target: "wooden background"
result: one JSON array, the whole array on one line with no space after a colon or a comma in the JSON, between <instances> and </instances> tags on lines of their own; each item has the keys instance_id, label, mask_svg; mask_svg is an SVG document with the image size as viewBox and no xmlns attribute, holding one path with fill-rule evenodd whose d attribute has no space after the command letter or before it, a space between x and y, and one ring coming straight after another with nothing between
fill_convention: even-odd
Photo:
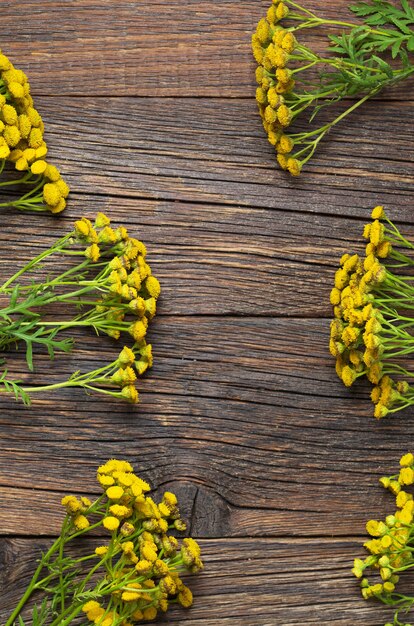
<instances>
[{"instance_id":1,"label":"wooden background","mask_svg":"<svg viewBox=\"0 0 414 626\"><path fill-rule=\"evenodd\" d=\"M382 203L408 235L414 235L413 205L414 183L413 81L369 103L332 132L299 180L288 179L275 165L274 154L263 133L254 100L254 64L250 55L250 34L269 2L221 0L71 0L21 0L1 3L3 51L29 75L37 106L45 119L51 157L72 187L69 207L62 217L33 217L2 209L0 278L66 230L74 219L103 209L147 243L152 269L162 282L163 294L150 334L155 354L154 369L140 382L141 402L136 409L77 391L37 396L31 409L1 397L0 428L0 617L3 622L19 597L40 551L58 531L62 515L58 502L66 492L97 494L94 476L97 465L112 456L125 457L159 490L170 488L179 494L192 536L200 538L207 568L190 582L197 600L189 612L175 608L162 623L214 626L383 625L391 611L363 601L350 571L353 557L362 555L366 519L392 512L394 502L377 486L378 477L395 469L399 456L411 446L414 427L409 411L379 423L372 418L367 386L348 391L337 380L328 351L329 291L339 256L350 248L361 251L360 232L372 206ZM70 357L59 358L52 367L40 356L35 381L52 380L116 354L114 344L88 336ZM347 17L346 0L309 0L309 5L333 16ZM15 371L25 371L20 354L10 359Z\"/></svg>"}]
</instances>

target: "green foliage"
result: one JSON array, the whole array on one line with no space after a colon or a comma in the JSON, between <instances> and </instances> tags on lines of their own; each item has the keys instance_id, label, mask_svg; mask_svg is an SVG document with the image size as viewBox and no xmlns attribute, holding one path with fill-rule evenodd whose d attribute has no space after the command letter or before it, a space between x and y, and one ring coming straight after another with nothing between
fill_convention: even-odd
<instances>
[{"instance_id":1,"label":"green foliage","mask_svg":"<svg viewBox=\"0 0 414 626\"><path fill-rule=\"evenodd\" d=\"M349 7L356 15L364 20L364 24L370 28L370 34L371 44L376 51L381 52L390 51L393 59L399 57L405 66L409 65L407 53L414 52L414 33L412 27L414 24L414 8L410 6L407 0L401 0L401 9L384 0L372 0L372 2L362 2Z\"/></svg>"},{"instance_id":2,"label":"green foliage","mask_svg":"<svg viewBox=\"0 0 414 626\"><path fill-rule=\"evenodd\" d=\"M364 20L366 25L378 27L390 26L397 29L403 35L413 36L412 30L408 26L414 24L414 8L410 6L408 0L401 0L400 5L401 9L385 0L371 0L371 2L360 2L349 7L351 11Z\"/></svg>"},{"instance_id":3,"label":"green foliage","mask_svg":"<svg viewBox=\"0 0 414 626\"><path fill-rule=\"evenodd\" d=\"M31 580L4 626L66 626L74 623L93 626L98 623L116 626L153 621L158 612L165 613L170 605L177 604L189 609L193 601L193 594L181 578L182 574L200 572L203 568L200 548L195 540L189 537L179 541L173 533L185 530L185 524L181 518L176 495L167 491L159 504L146 494L151 487L133 472L132 466L126 461L112 459L98 468L98 480L104 493L92 503L87 497L64 496L61 502L67 512L59 536L47 551L43 552ZM106 533L102 546L96 546L94 529ZM121 492L129 506L118 504ZM114 484L111 492L108 486L112 479Z\"/></svg>"},{"instance_id":4,"label":"green foliage","mask_svg":"<svg viewBox=\"0 0 414 626\"><path fill-rule=\"evenodd\" d=\"M37 348L41 348L53 360L57 352L67 353L73 348L74 338L65 336L75 328L93 330L97 336L106 335L114 339L122 339L124 344L133 340L132 349L124 364L117 358L106 365L85 373L76 373L60 382L30 387L22 387L19 382L10 380L5 371L0 379L0 393L9 392L27 404L31 403L28 393L53 390L63 387L81 387L88 391L96 391L133 403L138 402L138 393L134 385L137 375L142 375L152 364L152 353L144 338L150 321L156 313L156 301L160 293L160 286L146 260L146 248L142 242L129 236L126 227L111 229L109 218L100 212L93 225L86 217L76 221L74 230L55 242L52 246L31 260L0 286L0 293L6 305L0 308L0 351L24 347L28 371L33 372ZM76 261L62 271L60 262L65 256ZM35 274L42 268L41 275ZM138 352L136 359L134 349Z\"/></svg>"},{"instance_id":5,"label":"green foliage","mask_svg":"<svg viewBox=\"0 0 414 626\"><path fill-rule=\"evenodd\" d=\"M279 165L294 176L299 175L303 167L312 157L322 138L337 124L369 98L407 78L414 73L414 65L409 54L414 51L414 9L404 0L397 8L385 0L373 0L352 5L351 9L361 20L360 25L336 19L325 19L293 0L284 0L276 10L272 6L265 17L260 20L252 40L253 53L258 65L256 76L258 87L256 94L259 110L269 141L276 149ZM310 124L314 121L320 111L348 98L356 98L355 102L321 126L312 130L300 132L291 132L287 129L300 117ZM303 33L315 28L322 28L326 38L325 52L313 50L302 38ZM330 34L328 28L332 27L336 30Z\"/></svg>"},{"instance_id":6,"label":"green foliage","mask_svg":"<svg viewBox=\"0 0 414 626\"><path fill-rule=\"evenodd\" d=\"M16 381L10 380L6 378L8 373L7 368L4 372L0 373L0 389L2 385L6 392L13 394L16 400L21 400L26 406L30 406L31 402L29 394L20 386L20 381Z\"/></svg>"}]
</instances>

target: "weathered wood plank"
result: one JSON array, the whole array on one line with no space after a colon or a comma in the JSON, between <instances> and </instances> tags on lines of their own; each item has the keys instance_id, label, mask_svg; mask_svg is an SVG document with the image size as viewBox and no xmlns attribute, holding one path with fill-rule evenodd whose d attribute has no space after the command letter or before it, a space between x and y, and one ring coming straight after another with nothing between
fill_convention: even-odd
<instances>
[{"instance_id":1,"label":"weathered wood plank","mask_svg":"<svg viewBox=\"0 0 414 626\"><path fill-rule=\"evenodd\" d=\"M166 316L155 321L151 334L154 341L155 359L154 369L140 382L141 402L136 408L84 395L82 391L62 391L49 398L42 394L29 409L2 398L0 477L1 490L0 527L4 532L30 534L56 531L56 515L48 513L52 504L58 502L65 491L80 490L97 493L94 475L97 465L113 455L126 456L155 487L163 488L166 484L184 494L185 506L192 514L191 526L199 536L298 535L346 535L364 527L365 518L392 511L392 500L376 483L381 474L392 473L414 433L410 410L391 420L374 421L368 387L361 385L349 392L336 377L331 358L327 352L328 325L325 320L290 320L263 318L186 318ZM80 351L56 360L52 372L41 358L37 381L54 380L76 369L105 363L105 356L115 353L102 338L96 352L96 341L85 340ZM11 356L9 368L20 376L24 355Z\"/></svg>"},{"instance_id":2,"label":"weathered wood plank","mask_svg":"<svg viewBox=\"0 0 414 626\"><path fill-rule=\"evenodd\" d=\"M173 607L169 611L166 619L161 619L156 623L164 624L171 623L191 625L205 624L209 626L220 624L236 626L298 626L304 624L347 626L362 623L366 626L377 626L390 618L393 611L374 602L366 602L360 599L358 585L350 572L353 558L361 553L361 540L351 538L346 540L228 540L204 540L200 542L206 566L205 572L188 580L194 594L194 606L188 611ZM2 592L0 604L0 619L5 620L9 612L16 604L35 567L35 560L41 549L48 547L48 540L18 539L0 540L0 560L3 565L0 575L0 588Z\"/></svg>"},{"instance_id":3,"label":"weathered wood plank","mask_svg":"<svg viewBox=\"0 0 414 626\"><path fill-rule=\"evenodd\" d=\"M70 2L51 0L23 0L18 3L5 3L2 12L2 25L8 37L3 46L16 65L28 72L35 93L78 95L93 94L106 95L195 96L210 96L247 97L253 94L255 64L252 58L250 47L251 34L260 18L265 15L270 1L248 0L235 6L230 0L199 1L189 0L184 9L181 0L161 0L149 3L144 0L117 0L115 16L114 0L74 0ZM328 18L352 20L345 1L333 0L322 6L319 2L305 0L306 7L315 9ZM301 34L301 40L318 50L326 45L325 31L320 30ZM406 93L404 86L398 93Z\"/></svg>"},{"instance_id":4,"label":"weathered wood plank","mask_svg":"<svg viewBox=\"0 0 414 626\"><path fill-rule=\"evenodd\" d=\"M60 498L67 492L98 493L93 474L98 464L111 456L127 457L159 493L168 488L177 492L192 535L202 538L207 571L193 582L197 603L190 612L174 611L166 623L247 626L383 624L390 613L361 601L349 570L352 557L360 555L365 520L393 511L392 499L375 483L380 475L392 472L413 436L412 411L380 423L373 421L367 386L348 391L337 381L327 349L328 321L297 318L329 315L328 294L338 256L357 240L369 208L380 203L388 205L410 236L414 236L411 201L414 175L412 118L414 113L412 81L369 104L332 132L298 181L287 177L275 167L273 149L267 144L254 103L254 65L250 53L250 33L270 2L249 0L236 6L229 0L177 2L90 0L24 0L2 6L2 28L8 34L5 52L28 74L46 125L51 159L59 165L73 188L70 206L62 218L22 216L9 209L2 214L0 277L48 243L82 213L104 210L148 243L150 263L164 286L159 312L150 333L155 349L155 368L140 382L141 404L133 407L70 391L39 397L31 409L1 397L0 430L0 534L9 535L0 541L0 622L15 603L47 535L57 533L61 520ZM51 364L41 355L38 374L28 378L21 353L10 357L11 370L26 380L53 381L83 366L89 369L117 353L109 340L92 341L90 334L77 351ZM346 3L335 0L322 10L333 18L347 17Z\"/></svg>"},{"instance_id":5,"label":"weathered wood plank","mask_svg":"<svg viewBox=\"0 0 414 626\"><path fill-rule=\"evenodd\" d=\"M61 218L24 216L11 210L3 211L7 221L1 236L4 243L0 265L3 274L8 275L11 261L30 257L32 251L28 244L36 239L34 249L47 244L57 232L63 232L69 219L104 209L115 219L127 223L149 246L151 262L165 289L161 313L209 313L299 315L329 315L328 292L339 255L358 241L361 250L361 220L367 219L370 207L382 202L389 206L392 215L412 236L410 196L414 169L411 153L412 131L406 126L412 107L403 105L401 116L385 129L381 118L367 111L365 118L387 142L386 154L378 154L376 141L367 126L358 143L360 170L341 172L339 165L326 175L306 171L298 181L289 180L273 166L273 158L251 107L246 133L241 137L231 132L234 121L231 115L219 122L222 111L220 101L206 102L200 127L192 131L190 120L199 101L152 101L127 99L113 100L110 107L94 100L66 104L63 99L52 99L48 111L52 155L66 173L73 190L68 210ZM326 145L328 152L338 150L344 139L350 153L354 152L356 126L346 125L339 131L344 134L340 142ZM82 168L79 176L79 140L69 127L81 118L83 105L89 114L83 121ZM136 120L137 136L132 136L126 128L129 114ZM164 133L157 129L156 119L169 117ZM243 119L250 103L234 103ZM116 150L116 159L101 146L121 144ZM101 122L109 110L118 123ZM17 252L18 238L24 241L26 248ZM165 156L164 136L172 144ZM383 169L384 177L379 181L375 167ZM154 154L153 144L160 145L160 153ZM144 122L147 115L152 117L147 127ZM146 136L155 129L151 139Z\"/></svg>"},{"instance_id":6,"label":"weathered wood plank","mask_svg":"<svg viewBox=\"0 0 414 626\"><path fill-rule=\"evenodd\" d=\"M368 103L326 137L312 160L299 178L295 179L281 171L276 164L274 150L267 141L253 100L191 99L93 99L39 98L39 106L46 120L51 158L60 165L74 192L89 193L117 198L122 197L259 207L322 215L329 214L362 216L366 214L366 208L381 203L392 206L408 219L411 213L409 198L413 195L414 165L412 147L414 136L411 120L414 114L414 104L404 100L395 104L384 104L378 115L378 103ZM321 113L321 123L326 113Z\"/></svg>"},{"instance_id":7,"label":"weathered wood plank","mask_svg":"<svg viewBox=\"0 0 414 626\"><path fill-rule=\"evenodd\" d=\"M56 219L51 216L27 217L12 210L2 210L5 221L0 234L0 281L10 276L15 265L22 266L34 255L49 247L57 238L70 230L74 220L83 215L93 217L99 209L107 212L116 224L127 224L131 233L144 241L148 249L148 258L154 273L161 282L163 292L158 311L160 315L223 315L330 316L329 294L340 257L347 251L364 253L364 241L361 236L363 225L369 218L370 210L366 204L364 208L365 217L320 216L301 212L233 206L221 206L176 202L121 199L115 201L105 197L81 196L74 194L70 206L62 218ZM406 222L410 208L409 204L399 210L391 206L389 212L408 238L414 238L414 226ZM72 262L66 259L67 268Z\"/></svg>"}]
</instances>

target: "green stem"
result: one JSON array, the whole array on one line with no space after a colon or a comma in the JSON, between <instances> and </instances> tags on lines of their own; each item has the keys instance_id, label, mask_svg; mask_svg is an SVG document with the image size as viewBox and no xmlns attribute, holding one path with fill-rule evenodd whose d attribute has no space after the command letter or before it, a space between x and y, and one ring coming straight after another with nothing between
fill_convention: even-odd
<instances>
[{"instance_id":1,"label":"green stem","mask_svg":"<svg viewBox=\"0 0 414 626\"><path fill-rule=\"evenodd\" d=\"M15 180L1 182L0 185L1 187L13 185L24 184L29 181L29 180L32 176L31 172L27 172L22 178ZM37 182L37 177L36 179L31 182ZM2 171L1 169L0 174Z\"/></svg>"},{"instance_id":2,"label":"green stem","mask_svg":"<svg viewBox=\"0 0 414 626\"><path fill-rule=\"evenodd\" d=\"M308 133L302 133L295 135L289 135L293 138L298 137L305 138L323 132L324 134L348 115L360 106L379 91L379 89L375 89L361 99L354 103L336 118L331 122L315 130Z\"/></svg>"},{"instance_id":3,"label":"green stem","mask_svg":"<svg viewBox=\"0 0 414 626\"><path fill-rule=\"evenodd\" d=\"M59 615L49 626L68 626L73 620L82 610L83 603L82 601L75 609L71 606Z\"/></svg>"},{"instance_id":4,"label":"green stem","mask_svg":"<svg viewBox=\"0 0 414 626\"><path fill-rule=\"evenodd\" d=\"M62 568L60 567L59 575L60 585L60 594L61 612L63 613L65 610L65 594ZM63 559L64 546L64 542L62 540L59 547L59 556L61 562ZM66 517L62 527L61 535L64 536L66 531L68 521Z\"/></svg>"},{"instance_id":5,"label":"green stem","mask_svg":"<svg viewBox=\"0 0 414 626\"><path fill-rule=\"evenodd\" d=\"M44 564L53 554L60 546L62 538L60 536L52 545L48 552L44 555L37 568L31 580L31 581L21 599L12 613L6 622L4 626L12 626L20 613L22 609L31 596L36 587L36 583L44 566Z\"/></svg>"},{"instance_id":6,"label":"green stem","mask_svg":"<svg viewBox=\"0 0 414 626\"><path fill-rule=\"evenodd\" d=\"M2 293L18 278L26 272L32 269L35 265L43 260L52 254L58 251L60 247L63 247L66 242L72 237L72 233L67 235L62 238L51 248L43 252L33 259L5 282L0 289L0 293Z\"/></svg>"}]
</instances>

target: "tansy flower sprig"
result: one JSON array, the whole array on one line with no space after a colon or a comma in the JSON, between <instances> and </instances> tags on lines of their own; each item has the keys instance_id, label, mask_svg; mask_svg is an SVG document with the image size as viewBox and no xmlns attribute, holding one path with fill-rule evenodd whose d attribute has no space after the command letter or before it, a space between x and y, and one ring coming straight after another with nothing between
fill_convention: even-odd
<instances>
[{"instance_id":1,"label":"tansy flower sprig","mask_svg":"<svg viewBox=\"0 0 414 626\"><path fill-rule=\"evenodd\" d=\"M295 176L299 175L303 166L313 155L319 143L329 130L368 99L384 88L404 79L414 72L414 67L409 60L408 53L414 51L414 30L410 27L414 22L414 12L406 0L402 0L400 9L382 0L374 0L370 3L361 3L349 8L364 20L361 25L323 18L290 0L274 0L265 17L260 20L252 39L253 53L258 66L256 73L257 84L256 99L269 141L276 148L279 165ZM347 97L358 98L355 102L321 126L304 132L286 132L299 116L311 123L322 107L335 104ZM303 30L322 26L324 33L329 26L343 29L342 35L328 35L325 53L319 54L306 45L299 36ZM383 58L386 51L390 51L396 63L392 66Z\"/></svg>"},{"instance_id":2,"label":"tansy flower sprig","mask_svg":"<svg viewBox=\"0 0 414 626\"><path fill-rule=\"evenodd\" d=\"M414 387L410 383L414 376L413 372L404 367L404 359L414 353L414 317L412 317L414 292L414 255L408 256L414 245L406 239L384 213L383 207L379 206L372 211L372 223L365 225L363 236L367 241L365 258L355 255L346 254L341 258L340 266L335 275L335 285L331 292L330 299L334 312L334 318L331 323L330 352L336 359L336 372L345 385L349 387L359 378L366 376L374 386L370 396L375 406L374 414L376 418L381 418L414 404Z\"/></svg>"},{"instance_id":3,"label":"tansy flower sprig","mask_svg":"<svg viewBox=\"0 0 414 626\"><path fill-rule=\"evenodd\" d=\"M39 564L22 598L4 625L25 624L21 614L29 600L33 598L36 604L31 610L32 619L41 616L40 621L32 621L38 626L67 626L79 616L82 624L96 624L100 626L126 626L154 620L158 612L164 613L172 603L187 608L194 602L192 592L181 579L181 574L187 572L194 574L203 569L200 550L196 541L190 538L180 541L170 532L186 530L185 523L181 520L176 495L166 491L158 505L148 494L151 486L136 475L128 461L111 460L98 468L97 479L105 492L92 503L87 497L65 496L62 501L66 514L60 535L46 553L42 554ZM100 545L96 546L96 528L110 534ZM81 546L83 554L75 556Z\"/></svg>"},{"instance_id":4,"label":"tansy flower sprig","mask_svg":"<svg viewBox=\"0 0 414 626\"><path fill-rule=\"evenodd\" d=\"M13 192L13 187L23 188L24 193L18 197L0 203L0 207L13 206L19 209L31 211L50 211L54 213L60 213L65 207L69 189L68 185L62 179L58 169L46 161L47 147L43 137L44 126L41 116L35 108L30 92L30 86L26 76L22 70L16 69L8 58L0 52L0 175L3 171L7 161L14 164L15 169L23 174L19 179L9 180L0 182L0 188L4 190L10 188Z\"/></svg>"},{"instance_id":5,"label":"tansy flower sprig","mask_svg":"<svg viewBox=\"0 0 414 626\"><path fill-rule=\"evenodd\" d=\"M52 359L56 351L69 351L74 340L70 337L60 338L62 332L75 328L92 328L96 334L105 334L116 339L123 338L132 340L131 348L125 347L117 359L105 366L87 373L76 372L67 380L47 385L26 387L10 379L6 370L0 378L0 392L12 392L26 402L30 402L30 394L40 391L49 391L65 387L80 387L137 402L138 394L134 385L136 378L152 365L151 346L146 344L145 339L149 322L156 314L156 302L160 294L160 286L146 260L146 248L142 242L129 236L127 229L122 226L114 229L110 226L110 220L100 212L93 223L85 217L77 221L73 230L20 269L0 287L0 296L6 301L0 311L0 350L23 344L26 350L26 358L29 369L33 371L33 349L37 346L44 346ZM59 265L64 257L77 260L69 268ZM41 268L44 276L35 277ZM29 282L23 282L26 275Z\"/></svg>"},{"instance_id":6,"label":"tansy flower sprig","mask_svg":"<svg viewBox=\"0 0 414 626\"><path fill-rule=\"evenodd\" d=\"M371 520L367 522L366 527L368 533L372 538L364 544L370 555L363 560L359 558L355 559L352 571L355 576L361 580L361 588L362 596L366 599L375 598L387 605L398 607L393 623L388 622L385 626L411 626L400 621L398 615L399 611L408 611L414 603L414 596L407 595L397 590L397 585L406 572L414 568L414 502L412 494L405 489L414 484L414 456L411 452L401 456L399 473L389 477L383 477L379 480L383 486L396 496L396 512L386 516L384 521ZM371 580L371 576L376 576L377 580Z\"/></svg>"}]
</instances>

